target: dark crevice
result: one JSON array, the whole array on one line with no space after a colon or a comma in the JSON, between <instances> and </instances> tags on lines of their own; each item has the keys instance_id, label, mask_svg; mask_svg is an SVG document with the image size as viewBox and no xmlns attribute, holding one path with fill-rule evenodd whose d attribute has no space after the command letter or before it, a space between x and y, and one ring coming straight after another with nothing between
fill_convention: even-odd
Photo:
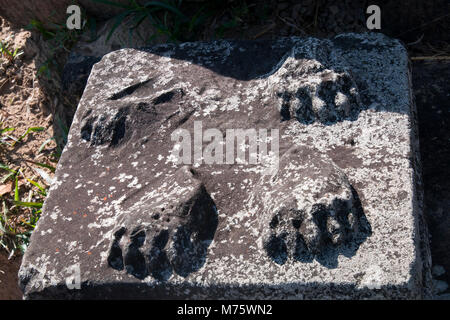
<instances>
[{"instance_id":1,"label":"dark crevice","mask_svg":"<svg viewBox=\"0 0 450 320\"><path fill-rule=\"evenodd\" d=\"M109 100L117 100L130 95L134 93L137 90L151 81L152 81L152 79L148 79L148 80L132 85L122 90L117 93L113 94L112 96L107 99Z\"/></svg>"}]
</instances>

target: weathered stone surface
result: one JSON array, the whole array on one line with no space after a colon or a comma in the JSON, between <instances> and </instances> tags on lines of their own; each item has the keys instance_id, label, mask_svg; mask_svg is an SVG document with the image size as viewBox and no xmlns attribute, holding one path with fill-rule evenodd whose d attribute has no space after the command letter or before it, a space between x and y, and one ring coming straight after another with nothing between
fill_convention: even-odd
<instances>
[{"instance_id":1,"label":"weathered stone surface","mask_svg":"<svg viewBox=\"0 0 450 320\"><path fill-rule=\"evenodd\" d=\"M329 40L309 38L288 38L270 42L225 41L158 46L147 50L119 50L105 56L94 66L78 108L50 193L20 270L20 282L26 298L275 298L421 298L429 292L430 266L426 229L422 219L420 168L415 127L415 108L411 95L407 52L401 44L380 34L344 34ZM237 137L232 152L235 162L204 162L210 148L206 131L230 135L228 129L250 129ZM251 129L279 129L279 135L259 136L260 141L280 142L278 147L265 154L267 162L249 164L256 150L239 143L239 136L251 137ZM178 145L171 135L182 130L193 138L194 157L191 165L179 164L171 151ZM75 265L80 267L81 290L69 290L66 286L67 268ZM249 156L245 162L238 152L243 149ZM206 136L198 137L199 130Z\"/></svg>"}]
</instances>

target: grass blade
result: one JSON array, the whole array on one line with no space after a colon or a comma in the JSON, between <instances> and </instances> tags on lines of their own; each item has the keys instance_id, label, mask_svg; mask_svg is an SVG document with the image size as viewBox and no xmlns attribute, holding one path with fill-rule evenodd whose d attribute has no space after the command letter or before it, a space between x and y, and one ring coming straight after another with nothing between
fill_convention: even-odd
<instances>
[{"instance_id":1,"label":"grass blade","mask_svg":"<svg viewBox=\"0 0 450 320\"><path fill-rule=\"evenodd\" d=\"M38 150L38 154L42 152L46 145L52 141L52 140L56 140L55 139L53 136L52 138L50 138L44 141Z\"/></svg>"},{"instance_id":2,"label":"grass blade","mask_svg":"<svg viewBox=\"0 0 450 320\"><path fill-rule=\"evenodd\" d=\"M8 128L3 128L5 129L0 130L0 134L2 135L7 132L14 131L15 129L16 128L6 127Z\"/></svg>"},{"instance_id":3,"label":"grass blade","mask_svg":"<svg viewBox=\"0 0 450 320\"><path fill-rule=\"evenodd\" d=\"M41 167L48 169L53 173L56 171L56 168L50 165L38 162L37 162L30 160L24 160L27 162L32 163Z\"/></svg>"},{"instance_id":4,"label":"grass blade","mask_svg":"<svg viewBox=\"0 0 450 320\"><path fill-rule=\"evenodd\" d=\"M25 138L26 136L32 132L40 132L45 130L45 128L41 127L29 127L26 132L16 140L13 144L13 146L18 142Z\"/></svg>"},{"instance_id":5,"label":"grass blade","mask_svg":"<svg viewBox=\"0 0 450 320\"><path fill-rule=\"evenodd\" d=\"M17 174L17 171L11 169L6 165L2 163L0 163L0 169L2 169L8 171L12 173Z\"/></svg>"},{"instance_id":6,"label":"grass blade","mask_svg":"<svg viewBox=\"0 0 450 320\"><path fill-rule=\"evenodd\" d=\"M26 178L25 178L27 181L31 183L31 184L39 189L41 194L44 196L48 195L47 194L45 188L44 188L36 182L30 179Z\"/></svg>"},{"instance_id":7,"label":"grass blade","mask_svg":"<svg viewBox=\"0 0 450 320\"><path fill-rule=\"evenodd\" d=\"M43 203L30 202L14 201L14 204L17 206L33 208L42 208L43 204Z\"/></svg>"},{"instance_id":8,"label":"grass blade","mask_svg":"<svg viewBox=\"0 0 450 320\"><path fill-rule=\"evenodd\" d=\"M3 184L8 180L16 175L16 173L12 172L11 172L7 174L2 178L1 183Z\"/></svg>"},{"instance_id":9,"label":"grass blade","mask_svg":"<svg viewBox=\"0 0 450 320\"><path fill-rule=\"evenodd\" d=\"M15 184L15 188L14 201L20 201L19 191L18 186L18 176L20 175L16 175Z\"/></svg>"}]
</instances>

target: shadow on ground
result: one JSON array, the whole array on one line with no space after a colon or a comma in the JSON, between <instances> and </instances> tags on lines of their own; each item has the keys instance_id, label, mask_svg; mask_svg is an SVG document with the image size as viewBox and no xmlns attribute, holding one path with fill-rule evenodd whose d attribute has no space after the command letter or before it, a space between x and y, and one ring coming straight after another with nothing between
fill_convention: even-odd
<instances>
[{"instance_id":1,"label":"shadow on ground","mask_svg":"<svg viewBox=\"0 0 450 320\"><path fill-rule=\"evenodd\" d=\"M21 261L21 257L15 257L9 260L7 255L4 251L0 251L0 300L15 300L22 299L22 293L18 286L18 276L17 276Z\"/></svg>"},{"instance_id":2,"label":"shadow on ground","mask_svg":"<svg viewBox=\"0 0 450 320\"><path fill-rule=\"evenodd\" d=\"M450 283L450 202L450 172L448 168L450 156L450 110L448 106L450 87L450 61L445 61L416 61L413 65L413 84L419 119L419 134L424 188L425 206L425 215L431 236L431 249L433 265L442 265L447 272L443 275L436 278Z\"/></svg>"}]
</instances>

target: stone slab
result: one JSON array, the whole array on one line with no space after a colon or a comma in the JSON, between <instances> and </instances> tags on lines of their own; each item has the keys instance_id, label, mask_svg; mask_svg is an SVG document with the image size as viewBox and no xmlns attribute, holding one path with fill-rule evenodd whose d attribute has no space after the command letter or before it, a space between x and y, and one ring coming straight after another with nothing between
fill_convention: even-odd
<instances>
[{"instance_id":1,"label":"stone slab","mask_svg":"<svg viewBox=\"0 0 450 320\"><path fill-rule=\"evenodd\" d=\"M295 299L423 298L430 294L430 259L427 233L422 214L422 195L414 103L412 96L408 55L402 44L381 34L343 34L331 39L285 38L274 41L224 41L157 46L146 50L124 49L106 55L93 68L70 130L68 142L60 160L53 185L19 272L20 282L25 298L84 298ZM267 154L266 161L249 164L253 149L248 145L248 161L240 157L237 149L235 162L206 164L204 158L196 158L199 129L204 135L208 128L225 135L228 129L268 129L270 146L279 145ZM191 165L178 164L174 156L174 131L193 136L194 156ZM80 269L81 289L68 289L66 283L75 269ZM208 141L201 146L204 156L208 154Z\"/></svg>"}]
</instances>

